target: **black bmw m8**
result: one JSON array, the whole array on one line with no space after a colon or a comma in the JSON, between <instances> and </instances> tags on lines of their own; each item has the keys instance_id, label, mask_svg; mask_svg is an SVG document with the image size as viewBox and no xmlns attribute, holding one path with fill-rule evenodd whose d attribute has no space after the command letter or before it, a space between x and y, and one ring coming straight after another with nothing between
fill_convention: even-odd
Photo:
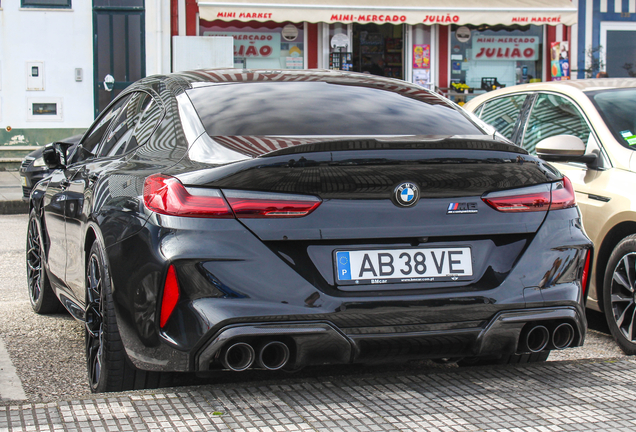
<instances>
[{"instance_id":1,"label":"black bmw m8","mask_svg":"<svg viewBox=\"0 0 636 432\"><path fill-rule=\"evenodd\" d=\"M583 345L587 327L584 310L592 244L584 232L570 181L545 162L495 134L464 111L437 94L405 82L368 75L330 71L264 71L235 69L194 71L144 78L118 95L74 147L59 141L44 150L43 157L52 174L35 186L31 194L27 247L28 290L34 312L45 314L65 309L85 326L87 368L91 389L96 392L146 388L159 385L167 373L294 369L309 365L404 361L414 359L451 359L465 363L523 363L546 360L550 351Z\"/></svg>"}]
</instances>

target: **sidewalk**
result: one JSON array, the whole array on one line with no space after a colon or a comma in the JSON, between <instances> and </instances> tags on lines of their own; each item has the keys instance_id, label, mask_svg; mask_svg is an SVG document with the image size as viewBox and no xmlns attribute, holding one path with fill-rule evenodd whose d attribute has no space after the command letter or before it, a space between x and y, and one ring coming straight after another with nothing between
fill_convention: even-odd
<instances>
[{"instance_id":1,"label":"sidewalk","mask_svg":"<svg viewBox=\"0 0 636 432\"><path fill-rule=\"evenodd\" d=\"M370 431L517 431L521 432L558 431L635 431L636 424L636 360L587 362L553 362L520 367L508 366L437 370L416 374L396 372L348 377L291 378L280 383L245 383L100 395L87 399L34 404L17 404L0 407L0 431L222 431Z\"/></svg>"},{"instance_id":2,"label":"sidewalk","mask_svg":"<svg viewBox=\"0 0 636 432\"><path fill-rule=\"evenodd\" d=\"M18 171L0 171L0 214L11 214L28 213L28 203L22 200L22 193L21 180Z\"/></svg>"}]
</instances>

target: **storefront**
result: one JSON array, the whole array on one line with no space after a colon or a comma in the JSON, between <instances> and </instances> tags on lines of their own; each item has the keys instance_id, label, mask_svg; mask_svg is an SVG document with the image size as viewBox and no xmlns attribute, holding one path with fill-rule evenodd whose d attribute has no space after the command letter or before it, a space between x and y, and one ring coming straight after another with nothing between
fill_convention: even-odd
<instances>
[{"instance_id":1,"label":"storefront","mask_svg":"<svg viewBox=\"0 0 636 432\"><path fill-rule=\"evenodd\" d=\"M451 7L441 0L398 0L390 3L385 0L334 0L321 5L313 0L255 0L231 1L197 0L172 0L186 3L186 19L191 29L187 34L202 36L226 35L234 37L235 67L260 68L309 69L315 68L348 70L402 79L420 84L444 93L453 93L488 85L511 85L532 80L552 80L550 50L553 42L567 41L570 33L567 27L576 23L577 11L570 0L486 0L477 6L470 0L456 0ZM562 52L567 56L567 45Z\"/></svg>"}]
</instances>

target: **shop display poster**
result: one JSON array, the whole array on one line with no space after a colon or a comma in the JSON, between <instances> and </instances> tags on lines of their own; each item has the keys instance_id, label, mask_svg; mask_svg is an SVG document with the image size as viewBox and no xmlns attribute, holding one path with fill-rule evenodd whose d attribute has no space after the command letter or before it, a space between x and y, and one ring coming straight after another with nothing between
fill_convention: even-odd
<instances>
[{"instance_id":1,"label":"shop display poster","mask_svg":"<svg viewBox=\"0 0 636 432\"><path fill-rule=\"evenodd\" d=\"M552 42L550 51L551 59L551 76L553 81L566 80L570 80L569 55L569 42L565 41L559 42Z\"/></svg>"},{"instance_id":2,"label":"shop display poster","mask_svg":"<svg viewBox=\"0 0 636 432\"><path fill-rule=\"evenodd\" d=\"M413 47L413 69L430 69L430 44L414 44Z\"/></svg>"},{"instance_id":3,"label":"shop display poster","mask_svg":"<svg viewBox=\"0 0 636 432\"><path fill-rule=\"evenodd\" d=\"M430 86L430 69L421 69L417 70L413 70L413 82L418 85L424 87L429 88Z\"/></svg>"}]
</instances>

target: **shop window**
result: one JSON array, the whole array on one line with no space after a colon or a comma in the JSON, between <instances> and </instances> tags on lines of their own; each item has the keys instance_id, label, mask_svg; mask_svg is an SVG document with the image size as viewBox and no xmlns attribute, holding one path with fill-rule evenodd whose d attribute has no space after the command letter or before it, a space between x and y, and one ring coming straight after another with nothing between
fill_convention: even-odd
<instances>
[{"instance_id":1,"label":"shop window","mask_svg":"<svg viewBox=\"0 0 636 432\"><path fill-rule=\"evenodd\" d=\"M403 25L384 24L380 25L376 24L359 24L353 23L353 45L352 70L359 72L395 78L402 79L404 75L403 40Z\"/></svg>"},{"instance_id":2,"label":"shop window","mask_svg":"<svg viewBox=\"0 0 636 432\"><path fill-rule=\"evenodd\" d=\"M28 8L32 7L39 8L71 8L71 0L21 0L21 6L24 8Z\"/></svg>"},{"instance_id":3,"label":"shop window","mask_svg":"<svg viewBox=\"0 0 636 432\"><path fill-rule=\"evenodd\" d=\"M514 128L527 95L523 95L515 95L499 98L484 104L480 114L480 118L497 129L497 131L507 138L512 139Z\"/></svg>"},{"instance_id":4,"label":"shop window","mask_svg":"<svg viewBox=\"0 0 636 432\"><path fill-rule=\"evenodd\" d=\"M230 36L234 38L234 68L261 69L304 69L304 35L302 23L282 23L268 22L262 23L256 22L244 23L236 21L212 21L200 20L200 36Z\"/></svg>"},{"instance_id":5,"label":"shop window","mask_svg":"<svg viewBox=\"0 0 636 432\"><path fill-rule=\"evenodd\" d=\"M522 83L540 81L542 76L542 67L543 27L531 25L525 26L459 26L453 25L450 46L451 50L450 57L451 83L464 84L467 89L488 90L498 87L510 86Z\"/></svg>"},{"instance_id":6,"label":"shop window","mask_svg":"<svg viewBox=\"0 0 636 432\"><path fill-rule=\"evenodd\" d=\"M586 145L591 132L585 120L575 105L564 97L551 94L541 94L536 101L531 113L526 129L523 140L523 146L530 154L536 154L535 147L543 139L558 135L571 135L579 137Z\"/></svg>"}]
</instances>

